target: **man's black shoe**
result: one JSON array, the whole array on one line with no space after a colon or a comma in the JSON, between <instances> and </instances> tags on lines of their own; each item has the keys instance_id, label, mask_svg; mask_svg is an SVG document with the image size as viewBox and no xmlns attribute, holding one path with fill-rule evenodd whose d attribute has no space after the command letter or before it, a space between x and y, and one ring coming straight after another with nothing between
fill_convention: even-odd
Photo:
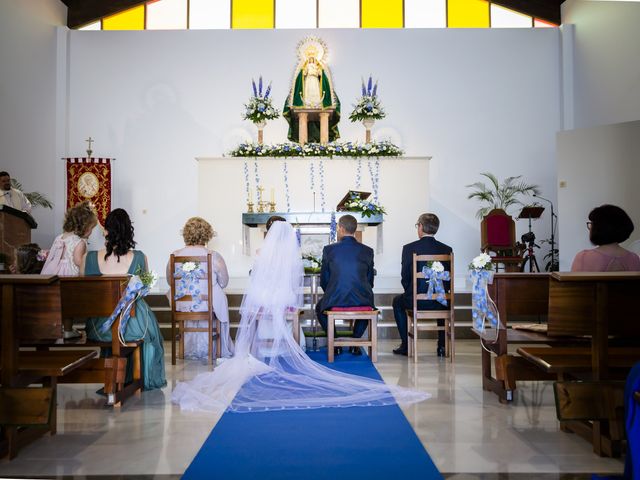
<instances>
[{"instance_id":1,"label":"man's black shoe","mask_svg":"<svg viewBox=\"0 0 640 480\"><path fill-rule=\"evenodd\" d=\"M445 347L443 346L438 346L437 349L437 356L440 357L445 357Z\"/></svg>"},{"instance_id":2,"label":"man's black shoe","mask_svg":"<svg viewBox=\"0 0 640 480\"><path fill-rule=\"evenodd\" d=\"M408 349L406 344L401 344L398 348L394 349L393 352L394 354L407 356L408 354Z\"/></svg>"},{"instance_id":3,"label":"man's black shoe","mask_svg":"<svg viewBox=\"0 0 640 480\"><path fill-rule=\"evenodd\" d=\"M342 354L342 347L338 346L339 347L334 347L334 353L335 355L339 355Z\"/></svg>"},{"instance_id":4,"label":"man's black shoe","mask_svg":"<svg viewBox=\"0 0 640 480\"><path fill-rule=\"evenodd\" d=\"M362 355L362 351L360 347L353 346L349 348L350 353L356 356L358 356Z\"/></svg>"}]
</instances>

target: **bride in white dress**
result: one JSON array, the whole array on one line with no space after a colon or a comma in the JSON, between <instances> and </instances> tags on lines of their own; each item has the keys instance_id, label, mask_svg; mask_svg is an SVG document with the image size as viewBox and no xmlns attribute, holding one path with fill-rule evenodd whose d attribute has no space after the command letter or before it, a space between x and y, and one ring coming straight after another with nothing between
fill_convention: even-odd
<instances>
[{"instance_id":1,"label":"bride in white dress","mask_svg":"<svg viewBox=\"0 0 640 480\"><path fill-rule=\"evenodd\" d=\"M303 268L298 241L293 228L288 223L279 221L273 224L252 269L249 285L241 306L241 320L236 339L235 356L216 367L214 371L202 373L190 381L178 383L172 394L172 401L185 410L225 410L240 412L309 408L362 406L373 406L415 402L430 398L427 393L389 385L381 381L339 372L321 365L309 358L294 339L286 320L287 312L303 305ZM269 322L272 337L268 341L257 333L260 322Z\"/></svg>"}]
</instances>

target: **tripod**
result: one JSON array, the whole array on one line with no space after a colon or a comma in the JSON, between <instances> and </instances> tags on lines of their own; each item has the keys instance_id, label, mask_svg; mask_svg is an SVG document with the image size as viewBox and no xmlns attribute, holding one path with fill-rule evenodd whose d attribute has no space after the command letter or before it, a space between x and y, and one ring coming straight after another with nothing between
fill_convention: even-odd
<instances>
[{"instance_id":1,"label":"tripod","mask_svg":"<svg viewBox=\"0 0 640 480\"><path fill-rule=\"evenodd\" d=\"M522 272L526 271L527 263L529 272L540 272L539 266L535 254L534 248L541 248L535 242L535 235L532 231L532 219L539 218L544 210L544 207L533 206L529 207L524 207L517 218L528 218L529 222L528 226L529 228L528 232L521 236L522 242L526 244L526 248L520 270Z\"/></svg>"}]
</instances>

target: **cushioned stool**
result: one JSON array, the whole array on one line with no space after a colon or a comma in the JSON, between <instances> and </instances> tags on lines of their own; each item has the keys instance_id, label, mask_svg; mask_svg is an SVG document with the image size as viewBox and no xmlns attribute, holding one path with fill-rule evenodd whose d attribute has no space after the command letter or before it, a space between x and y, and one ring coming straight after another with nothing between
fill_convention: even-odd
<instances>
[{"instance_id":1,"label":"cushioned stool","mask_svg":"<svg viewBox=\"0 0 640 480\"><path fill-rule=\"evenodd\" d=\"M327 334L328 346L328 362L333 364L334 358L334 347L368 347L369 355L373 363L377 361L377 319L379 311L368 307L335 307L332 309L324 312L328 317L328 330ZM369 325L368 329L369 333L368 338L364 339L360 338L344 338L334 339L335 327L336 320L348 321L363 320L369 321Z\"/></svg>"}]
</instances>

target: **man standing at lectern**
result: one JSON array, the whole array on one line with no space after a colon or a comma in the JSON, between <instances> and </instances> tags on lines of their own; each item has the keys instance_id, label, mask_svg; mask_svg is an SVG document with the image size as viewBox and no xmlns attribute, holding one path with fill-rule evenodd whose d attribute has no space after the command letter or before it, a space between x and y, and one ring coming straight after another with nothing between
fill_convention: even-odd
<instances>
[{"instance_id":1,"label":"man standing at lectern","mask_svg":"<svg viewBox=\"0 0 640 480\"><path fill-rule=\"evenodd\" d=\"M0 205L5 205L31 214L31 204L24 194L21 191L11 187L11 179L9 173L5 171L0 171Z\"/></svg>"}]
</instances>

